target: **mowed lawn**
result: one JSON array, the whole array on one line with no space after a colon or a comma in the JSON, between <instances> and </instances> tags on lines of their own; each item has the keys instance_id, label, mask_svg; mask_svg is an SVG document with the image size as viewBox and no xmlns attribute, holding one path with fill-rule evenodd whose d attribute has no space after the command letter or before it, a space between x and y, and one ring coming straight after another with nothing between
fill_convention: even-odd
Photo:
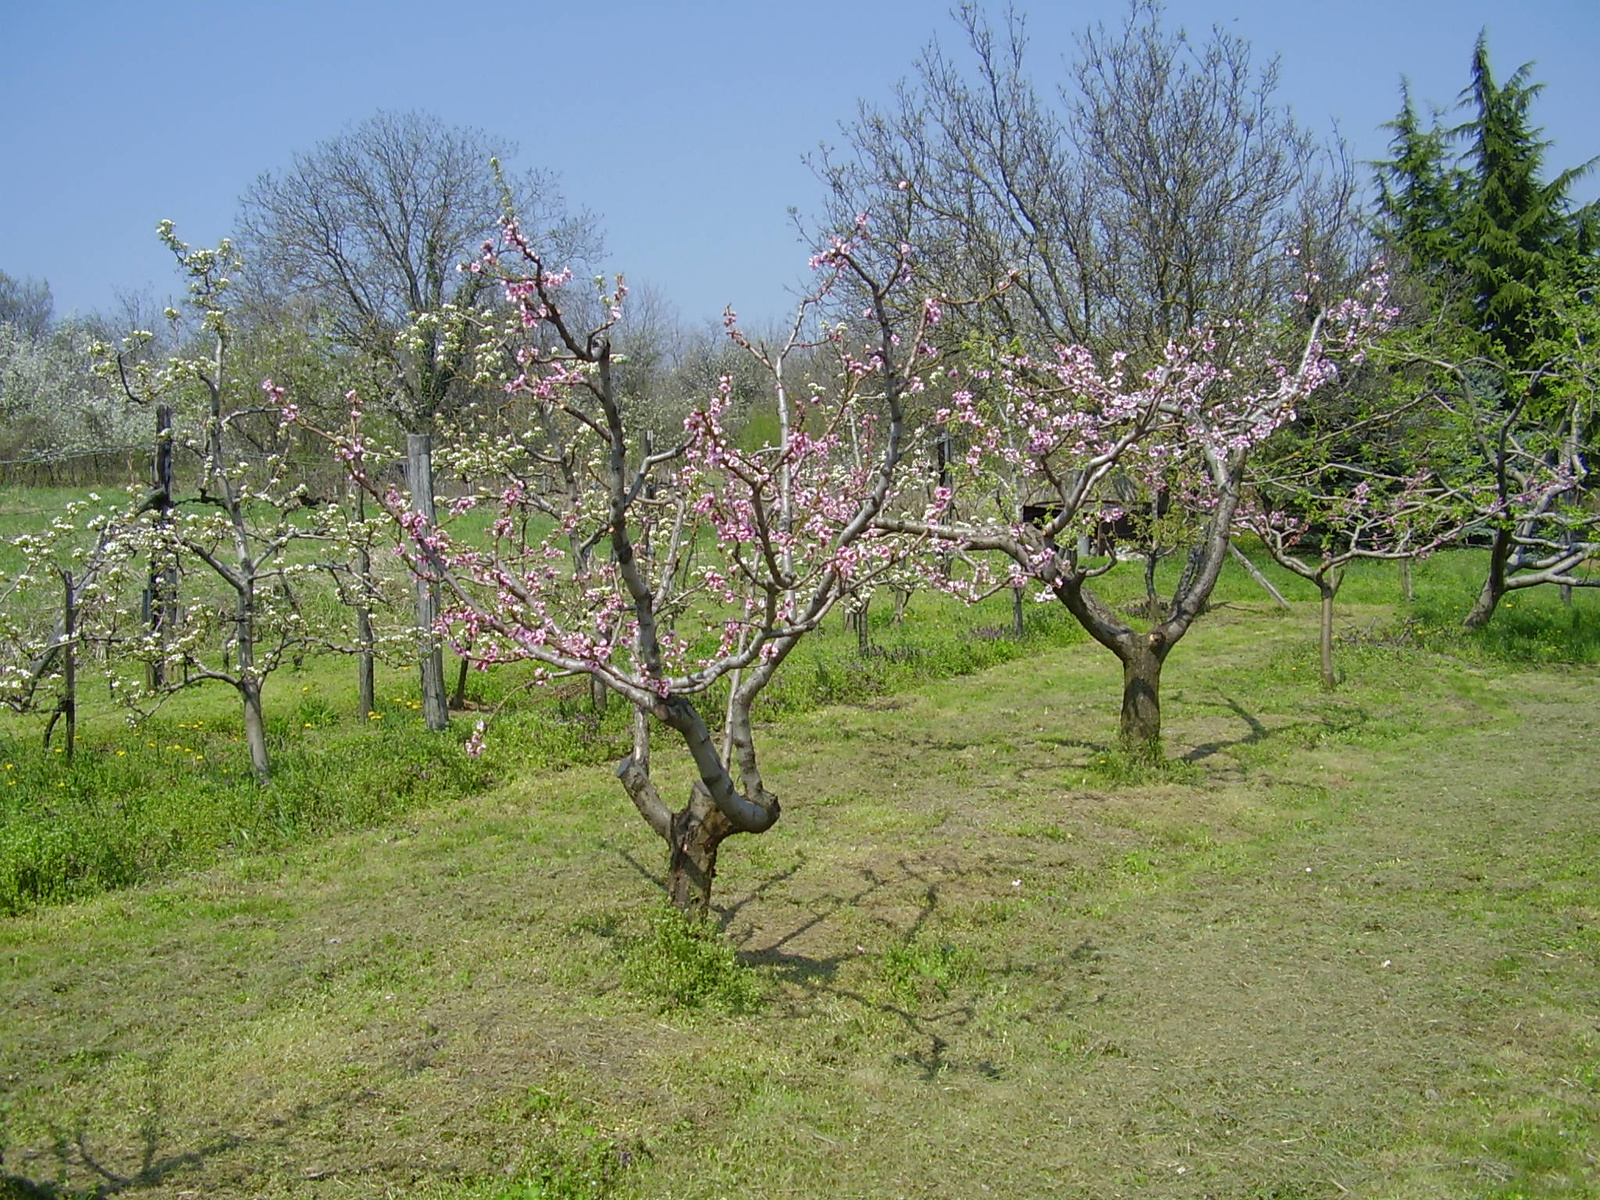
<instances>
[{"instance_id":1,"label":"mowed lawn","mask_svg":"<svg viewBox=\"0 0 1600 1200\"><path fill-rule=\"evenodd\" d=\"M768 729L764 766L786 807L774 832L725 844L715 918L736 957L681 933L657 907L663 854L603 766L517 774L483 796L412 811L400 823L6 920L0 927L0 1196L842 1197L1582 1197L1600 1195L1600 791L1594 766L1600 675L1593 668L1491 668L1371 634L1378 611L1342 611L1341 690L1317 689L1310 604L1284 616L1250 601L1208 615L1169 660L1165 699L1171 770L1141 772L1112 753L1119 671L1094 645L1055 649L975 675L786 718Z\"/></svg>"}]
</instances>

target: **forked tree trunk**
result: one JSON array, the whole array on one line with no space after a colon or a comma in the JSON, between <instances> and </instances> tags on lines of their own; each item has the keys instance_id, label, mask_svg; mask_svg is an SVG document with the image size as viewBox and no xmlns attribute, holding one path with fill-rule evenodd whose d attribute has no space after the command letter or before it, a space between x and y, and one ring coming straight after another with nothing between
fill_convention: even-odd
<instances>
[{"instance_id":1,"label":"forked tree trunk","mask_svg":"<svg viewBox=\"0 0 1600 1200\"><path fill-rule=\"evenodd\" d=\"M720 843L735 832L764 833L778 821L781 811L776 797L763 789L749 736L749 702L760 689L764 677L735 689L730 711L729 741L738 754L745 794L735 791L726 764L692 702L682 696L672 696L653 709L654 715L682 736L701 778L692 787L687 807L677 813L668 809L652 781L649 770L651 715L635 710L633 752L618 764L616 775L640 814L669 847L667 893L673 904L688 916L703 917L708 911Z\"/></svg>"}]
</instances>

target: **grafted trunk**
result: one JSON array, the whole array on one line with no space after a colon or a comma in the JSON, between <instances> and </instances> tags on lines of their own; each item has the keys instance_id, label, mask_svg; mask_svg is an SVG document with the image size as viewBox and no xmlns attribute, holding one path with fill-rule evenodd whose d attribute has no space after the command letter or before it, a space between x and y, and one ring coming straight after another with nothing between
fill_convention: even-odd
<instances>
[{"instance_id":1,"label":"grafted trunk","mask_svg":"<svg viewBox=\"0 0 1600 1200\"><path fill-rule=\"evenodd\" d=\"M1154 633L1129 639L1118 651L1124 673L1123 693L1120 726L1120 739L1123 747L1129 754L1139 758L1159 759L1161 755L1160 685L1162 668L1170 646L1160 634Z\"/></svg>"},{"instance_id":2,"label":"grafted trunk","mask_svg":"<svg viewBox=\"0 0 1600 1200\"><path fill-rule=\"evenodd\" d=\"M694 785L689 806L673 815L669 840L668 897L676 909L693 918L703 918L708 914L720 843L736 831L728 819L717 809L703 784Z\"/></svg>"}]
</instances>

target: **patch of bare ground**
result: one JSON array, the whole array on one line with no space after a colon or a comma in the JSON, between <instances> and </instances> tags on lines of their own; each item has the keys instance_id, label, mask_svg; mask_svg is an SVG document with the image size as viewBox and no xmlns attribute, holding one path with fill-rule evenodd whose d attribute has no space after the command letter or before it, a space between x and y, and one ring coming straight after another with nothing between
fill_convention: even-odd
<instances>
[{"instance_id":1,"label":"patch of bare ground","mask_svg":"<svg viewBox=\"0 0 1600 1200\"><path fill-rule=\"evenodd\" d=\"M0 930L6 1004L0 1019L0 1190L23 1196L605 1196L1572 1197L1600 1194L1596 784L1591 765L1600 683L1594 672L1490 673L1381 645L1352 658L1341 692L1317 691L1299 626L1232 612L1199 627L1168 666L1169 770L1136 773L1113 754L1115 664L1090 646L895 697L897 703L817 712L776 728L766 766L785 794L785 820L771 835L728 842L718 886L718 923L767 994L756 1012L670 1009L625 983L624 961L655 914L657 847L600 770L526 778L470 806L412 816L410 825L7 922Z\"/></svg>"}]
</instances>

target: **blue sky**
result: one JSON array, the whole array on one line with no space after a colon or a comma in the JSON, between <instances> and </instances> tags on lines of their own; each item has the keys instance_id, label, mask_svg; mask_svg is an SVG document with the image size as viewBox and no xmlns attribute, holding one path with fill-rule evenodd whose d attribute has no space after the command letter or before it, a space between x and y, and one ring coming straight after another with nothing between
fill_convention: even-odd
<instances>
[{"instance_id":1,"label":"blue sky","mask_svg":"<svg viewBox=\"0 0 1600 1200\"><path fill-rule=\"evenodd\" d=\"M820 194L802 156L837 135L859 98L884 98L930 38L957 39L944 0L818 0L797 4L687 2L552 6L496 0L467 3L229 3L0 0L0 110L11 114L0 128L0 270L50 280L59 313L111 307L118 291L168 292L174 277L152 231L167 217L191 243L210 243L229 232L239 195L255 177L380 109L419 108L519 144L518 163L556 170L570 201L600 215L612 267L665 293L691 322L713 319L727 303L755 321L779 316L806 260L786 210L812 211ZM1281 57L1283 98L1307 125L1339 127L1360 159L1381 156L1403 73L1421 102L1449 106L1465 83L1472 41L1485 25L1499 76L1530 59L1547 88L1534 113L1556 143L1549 161L1562 167L1599 153L1600 5L1591 0L1527 0L1514 6L1465 0L1215 0L1173 0L1167 20L1199 32L1216 22L1250 39L1258 58ZM1123 16L1122 0L1026 4L1037 76L1050 77L1084 25ZM1600 193L1594 178L1580 187L1585 199Z\"/></svg>"}]
</instances>

